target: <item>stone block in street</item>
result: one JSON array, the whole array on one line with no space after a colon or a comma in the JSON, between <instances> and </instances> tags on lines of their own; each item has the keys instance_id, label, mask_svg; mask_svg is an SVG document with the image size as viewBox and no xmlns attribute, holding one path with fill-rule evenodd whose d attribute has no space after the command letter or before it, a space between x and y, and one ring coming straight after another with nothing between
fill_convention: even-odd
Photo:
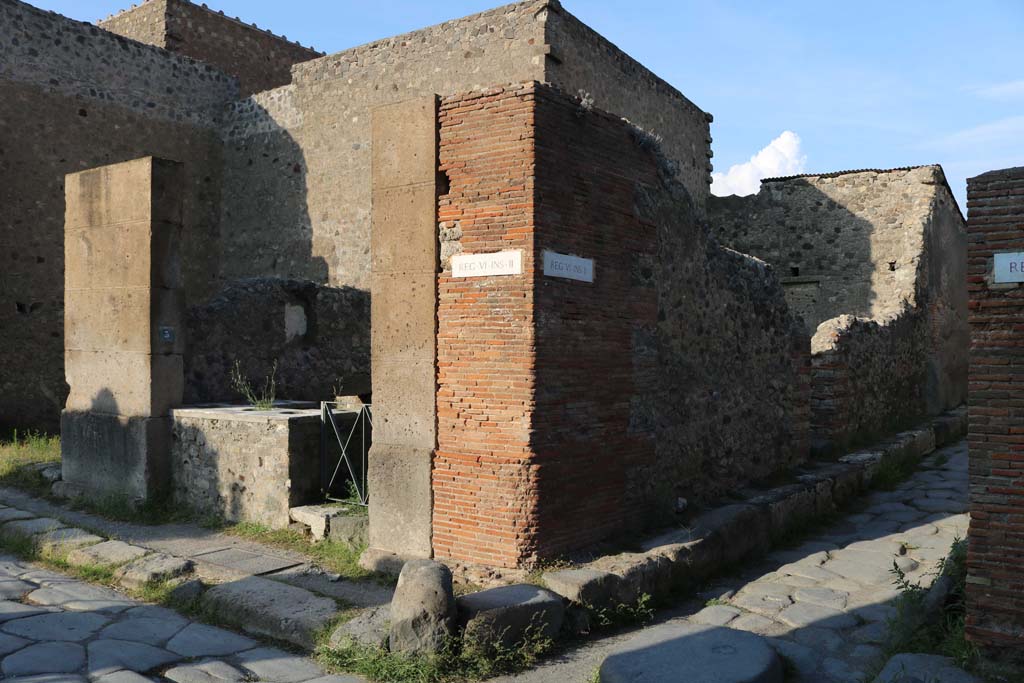
<instances>
[{"instance_id":1,"label":"stone block in street","mask_svg":"<svg viewBox=\"0 0 1024 683\"><path fill-rule=\"evenodd\" d=\"M548 572L543 575L543 583L547 588L570 602L597 608L611 607L616 604L621 589L619 577L612 573L589 568L578 568Z\"/></svg>"},{"instance_id":2,"label":"stone block in street","mask_svg":"<svg viewBox=\"0 0 1024 683\"><path fill-rule=\"evenodd\" d=\"M457 600L460 623L464 625L464 640L482 644L499 643L505 647L513 647L526 636L535 634L547 638L555 638L561 628L565 611L562 597L550 591L527 583L495 588L461 596Z\"/></svg>"},{"instance_id":3,"label":"stone block in street","mask_svg":"<svg viewBox=\"0 0 1024 683\"><path fill-rule=\"evenodd\" d=\"M144 556L149 552L147 549L117 540L110 540L99 544L74 550L67 556L67 562L73 566L114 566L121 565Z\"/></svg>"},{"instance_id":4,"label":"stone block in street","mask_svg":"<svg viewBox=\"0 0 1024 683\"><path fill-rule=\"evenodd\" d=\"M687 624L664 624L643 631L614 649L600 665L600 683L663 683L667 681L700 681L704 683L783 683L783 666L775 650L762 638L753 634L721 627Z\"/></svg>"},{"instance_id":5,"label":"stone block in street","mask_svg":"<svg viewBox=\"0 0 1024 683\"><path fill-rule=\"evenodd\" d=\"M390 605L382 605L365 609L350 620L338 626L331 635L328 643L331 648L338 649L350 644L362 645L366 647L383 648L387 646L390 633Z\"/></svg>"},{"instance_id":6,"label":"stone block in street","mask_svg":"<svg viewBox=\"0 0 1024 683\"><path fill-rule=\"evenodd\" d=\"M161 553L157 553L142 557L120 568L116 574L120 583L128 588L139 589L147 584L163 582L186 574L192 571L194 564L192 560Z\"/></svg>"},{"instance_id":7,"label":"stone block in street","mask_svg":"<svg viewBox=\"0 0 1024 683\"><path fill-rule=\"evenodd\" d=\"M36 536L36 544L43 553L60 556L76 549L83 548L103 542L103 538L80 528L60 528Z\"/></svg>"},{"instance_id":8,"label":"stone block in street","mask_svg":"<svg viewBox=\"0 0 1024 683\"><path fill-rule=\"evenodd\" d=\"M205 592L201 599L203 605L213 610L215 615L226 623L236 626L251 634L268 637L292 643L312 650L317 633L333 619L339 610L336 604L332 599L322 597L300 588L258 577L250 577L214 586Z\"/></svg>"},{"instance_id":9,"label":"stone block in street","mask_svg":"<svg viewBox=\"0 0 1024 683\"><path fill-rule=\"evenodd\" d=\"M389 645L392 652L431 653L440 651L455 631L456 606L451 571L443 564L429 560L413 560L406 563L400 574L390 608L390 626Z\"/></svg>"}]
</instances>

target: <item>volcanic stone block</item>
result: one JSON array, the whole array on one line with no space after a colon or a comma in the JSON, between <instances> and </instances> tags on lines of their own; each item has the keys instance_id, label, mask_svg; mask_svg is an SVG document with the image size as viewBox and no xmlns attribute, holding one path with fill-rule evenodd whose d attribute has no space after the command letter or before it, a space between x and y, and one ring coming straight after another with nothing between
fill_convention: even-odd
<instances>
[{"instance_id":1,"label":"volcanic stone block","mask_svg":"<svg viewBox=\"0 0 1024 683\"><path fill-rule=\"evenodd\" d=\"M148 157L69 175L66 179L65 282L65 372L71 391L62 417L63 481L88 493L121 494L142 500L167 489L170 424L165 418L168 410L181 402L183 393L183 300L177 247L181 237L182 164Z\"/></svg>"},{"instance_id":2,"label":"volcanic stone block","mask_svg":"<svg viewBox=\"0 0 1024 683\"><path fill-rule=\"evenodd\" d=\"M431 535L432 498L430 470L437 437L436 402L436 276L438 268L437 201L438 191L437 128L437 98L429 95L375 109L372 124L372 238L371 359L374 402L374 441L368 464L370 499L369 533L371 550L397 553L405 557L430 557L432 550Z\"/></svg>"}]
</instances>

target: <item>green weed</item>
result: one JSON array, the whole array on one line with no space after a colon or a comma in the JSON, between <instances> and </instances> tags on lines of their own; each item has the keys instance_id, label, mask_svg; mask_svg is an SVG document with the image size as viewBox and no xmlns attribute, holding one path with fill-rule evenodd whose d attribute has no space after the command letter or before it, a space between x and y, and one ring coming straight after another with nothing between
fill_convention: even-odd
<instances>
[{"instance_id":1,"label":"green weed","mask_svg":"<svg viewBox=\"0 0 1024 683\"><path fill-rule=\"evenodd\" d=\"M0 440L0 485L22 489L34 495L43 495L49 492L50 483L42 477L39 465L54 463L59 463L61 454L59 437L33 432L20 433L15 429L8 440Z\"/></svg>"},{"instance_id":2,"label":"green weed","mask_svg":"<svg viewBox=\"0 0 1024 683\"><path fill-rule=\"evenodd\" d=\"M361 675L372 681L387 683L451 683L472 680L481 680L504 674L511 674L531 667L545 654L553 650L554 642L544 635L541 628L529 628L521 641L510 647L491 642L485 643L472 639L451 638L439 653L432 655L415 655L389 652L384 649L353 644L333 649L325 645L320 646L315 653L317 658L327 669Z\"/></svg>"},{"instance_id":3,"label":"green weed","mask_svg":"<svg viewBox=\"0 0 1024 683\"><path fill-rule=\"evenodd\" d=\"M237 392L243 396L248 403L258 410L269 410L273 409L276 391L276 379L277 361L275 360L272 366L270 375L264 378L263 387L258 389L254 387L246 375L242 371L240 361L236 360L232 368L230 378L232 386Z\"/></svg>"},{"instance_id":4,"label":"green weed","mask_svg":"<svg viewBox=\"0 0 1024 683\"><path fill-rule=\"evenodd\" d=\"M360 579L370 577L371 573L359 566L358 561L360 556L365 548L352 546L328 539L312 544L301 533L288 529L271 529L261 524L249 522L241 522L224 528L222 532L301 553L311 557L322 567L350 579Z\"/></svg>"}]
</instances>

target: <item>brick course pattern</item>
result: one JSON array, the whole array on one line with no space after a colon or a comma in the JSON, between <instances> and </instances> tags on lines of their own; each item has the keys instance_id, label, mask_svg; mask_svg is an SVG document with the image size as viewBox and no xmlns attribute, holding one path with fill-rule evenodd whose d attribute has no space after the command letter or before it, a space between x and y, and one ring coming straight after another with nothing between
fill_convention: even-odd
<instances>
[{"instance_id":1,"label":"brick course pattern","mask_svg":"<svg viewBox=\"0 0 1024 683\"><path fill-rule=\"evenodd\" d=\"M809 420L809 340L786 307L780 286L760 261L721 248L710 239L689 196L649 134L548 86L530 83L446 98L440 108L440 166L450 185L439 206L442 270L438 280L438 449L434 466L434 552L441 558L506 567L528 565L647 527L672 522L677 497L704 500L797 463L806 455ZM454 254L511 250L523 250L522 275L454 279L448 260ZM545 249L595 259L595 280L591 284L543 276L542 256ZM753 408L747 398L752 392L765 398ZM719 333L732 341L726 351L718 345ZM746 448L755 435L760 448Z\"/></svg>"},{"instance_id":2,"label":"brick course pattern","mask_svg":"<svg viewBox=\"0 0 1024 683\"><path fill-rule=\"evenodd\" d=\"M992 273L993 253L1024 252L1024 167L989 172L968 180L969 234L968 279L971 336L969 386L969 436L971 516L969 533L967 634L972 641L1018 654L1024 651L1024 399L1018 397L1024 370L1024 285L994 283Z\"/></svg>"}]
</instances>

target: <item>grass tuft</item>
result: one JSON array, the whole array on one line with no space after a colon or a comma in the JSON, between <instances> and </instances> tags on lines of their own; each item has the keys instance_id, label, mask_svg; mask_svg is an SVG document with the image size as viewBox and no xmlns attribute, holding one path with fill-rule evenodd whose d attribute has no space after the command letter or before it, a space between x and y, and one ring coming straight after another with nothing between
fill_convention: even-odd
<instances>
[{"instance_id":1,"label":"grass tuft","mask_svg":"<svg viewBox=\"0 0 1024 683\"><path fill-rule=\"evenodd\" d=\"M439 653L432 655L417 655L389 652L383 649L351 643L335 649L323 645L316 650L317 660L328 670L357 674L381 683L452 683L470 680L481 680L504 674L512 674L534 666L541 657L553 649L555 643L538 628L529 628L521 641L512 647L455 637L451 638Z\"/></svg>"},{"instance_id":2,"label":"grass tuft","mask_svg":"<svg viewBox=\"0 0 1024 683\"><path fill-rule=\"evenodd\" d=\"M15 429L8 439L0 440L0 485L15 487L36 495L46 495L49 491L50 483L41 476L39 465L60 462L60 440L58 436L45 435L38 432L19 432Z\"/></svg>"},{"instance_id":3,"label":"grass tuft","mask_svg":"<svg viewBox=\"0 0 1024 683\"><path fill-rule=\"evenodd\" d=\"M249 522L242 522L222 528L222 532L251 540L304 554L311 557L323 568L351 579L364 579L374 575L359 566L358 561L365 547L352 547L347 544L326 539L312 545L302 533L289 529L272 529L261 524Z\"/></svg>"}]
</instances>

